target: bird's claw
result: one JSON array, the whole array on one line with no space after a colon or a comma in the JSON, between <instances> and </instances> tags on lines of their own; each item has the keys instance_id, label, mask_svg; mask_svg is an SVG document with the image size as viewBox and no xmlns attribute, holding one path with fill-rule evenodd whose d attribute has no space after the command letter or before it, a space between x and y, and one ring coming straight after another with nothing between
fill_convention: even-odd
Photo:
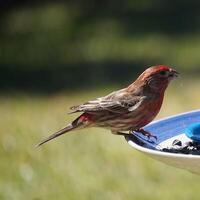
<instances>
[{"instance_id":1,"label":"bird's claw","mask_svg":"<svg viewBox=\"0 0 200 200\"><path fill-rule=\"evenodd\" d=\"M153 135L147 135L148 139L154 138L157 142L157 136Z\"/></svg>"},{"instance_id":2,"label":"bird's claw","mask_svg":"<svg viewBox=\"0 0 200 200\"><path fill-rule=\"evenodd\" d=\"M142 133L145 137L146 136L149 140L152 138L154 138L157 142L157 136L153 135L149 132L143 129L139 129L135 131Z\"/></svg>"}]
</instances>

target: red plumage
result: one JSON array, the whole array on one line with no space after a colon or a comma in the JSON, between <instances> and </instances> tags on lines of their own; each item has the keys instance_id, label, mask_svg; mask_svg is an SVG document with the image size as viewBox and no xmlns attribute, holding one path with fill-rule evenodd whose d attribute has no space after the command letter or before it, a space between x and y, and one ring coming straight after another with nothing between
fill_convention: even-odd
<instances>
[{"instance_id":1,"label":"red plumage","mask_svg":"<svg viewBox=\"0 0 200 200\"><path fill-rule=\"evenodd\" d=\"M120 131L130 131L137 130L144 134L148 136L152 136L151 134L143 130L142 127L151 122L155 118L159 111L162 105L164 93L170 81L174 78L178 76L178 74L176 71L165 65L159 65L148 68L144 71L132 84L125 88L114 92L108 95L85 103L81 105L72 107L72 113L79 112L84 112L81 115L66 127L57 132L40 142L38 146L39 146L65 133L75 129L79 129L89 127L100 127L109 129L115 134L122 135L127 134Z\"/></svg>"}]
</instances>

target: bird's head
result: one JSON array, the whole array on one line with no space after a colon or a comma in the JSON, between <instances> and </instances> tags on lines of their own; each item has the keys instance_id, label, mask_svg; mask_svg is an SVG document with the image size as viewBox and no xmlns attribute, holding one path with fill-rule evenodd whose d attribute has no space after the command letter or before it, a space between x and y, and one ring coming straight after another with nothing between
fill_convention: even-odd
<instances>
[{"instance_id":1,"label":"bird's head","mask_svg":"<svg viewBox=\"0 0 200 200\"><path fill-rule=\"evenodd\" d=\"M158 91L164 91L167 87L170 81L177 77L178 77L178 72L174 70L168 66L164 65L158 65L147 68L138 78L138 80L141 81L147 85L152 89Z\"/></svg>"}]
</instances>

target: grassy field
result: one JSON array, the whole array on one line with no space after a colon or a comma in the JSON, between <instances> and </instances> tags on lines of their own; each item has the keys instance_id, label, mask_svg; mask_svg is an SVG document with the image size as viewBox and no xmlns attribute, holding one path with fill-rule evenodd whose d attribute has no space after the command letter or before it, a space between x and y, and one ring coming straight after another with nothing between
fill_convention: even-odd
<instances>
[{"instance_id":1,"label":"grassy field","mask_svg":"<svg viewBox=\"0 0 200 200\"><path fill-rule=\"evenodd\" d=\"M200 199L199 185L200 183L200 177L185 171L173 168L158 162L132 149L123 138L109 134L109 131L101 129L89 129L73 133L59 138L46 145L41 148L35 148L34 145L42 138L62 127L75 116L71 115L67 115L68 107L88 100L97 96L105 95L114 88L110 88L105 90L90 91L87 95L84 91L77 91L73 93L62 93L47 96L23 94L1 95L0 100L0 111L1 115L0 126L0 155L1 159L0 166L0 199L4 200L75 200L79 199L84 200L119 200L124 199L151 200ZM168 90L162 109L158 117L159 118L199 108L199 87L200 81L189 81L189 79L181 79L172 84Z\"/></svg>"}]
</instances>

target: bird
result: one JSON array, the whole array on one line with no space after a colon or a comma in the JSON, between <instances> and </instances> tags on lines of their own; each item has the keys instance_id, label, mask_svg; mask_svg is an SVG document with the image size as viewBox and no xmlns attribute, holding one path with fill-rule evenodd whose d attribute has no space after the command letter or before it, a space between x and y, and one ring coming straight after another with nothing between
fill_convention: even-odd
<instances>
[{"instance_id":1,"label":"bird","mask_svg":"<svg viewBox=\"0 0 200 200\"><path fill-rule=\"evenodd\" d=\"M111 130L112 133L116 135L121 135L125 136L136 131L148 137L156 137L152 134L142 128L152 121L156 117L159 112L162 105L165 91L171 81L179 75L177 71L166 65L156 65L148 68L132 83L128 86L122 89L113 92L105 96L91 100L83 104L71 107L71 111L70 114L80 112L79 116L65 127L44 139L36 146L40 146L55 138L64 134L72 131L90 127L99 127Z\"/></svg>"}]
</instances>

